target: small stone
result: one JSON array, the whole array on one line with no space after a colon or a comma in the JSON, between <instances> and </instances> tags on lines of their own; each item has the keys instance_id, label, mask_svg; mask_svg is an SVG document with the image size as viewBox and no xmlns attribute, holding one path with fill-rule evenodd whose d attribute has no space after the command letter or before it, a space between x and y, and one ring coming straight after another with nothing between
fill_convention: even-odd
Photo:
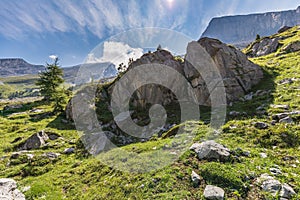
<instances>
[{"instance_id":1,"label":"small stone","mask_svg":"<svg viewBox=\"0 0 300 200\"><path fill-rule=\"evenodd\" d=\"M194 187L198 187L200 184L201 177L200 179L200 177L196 172L192 171L191 177L192 181Z\"/></svg>"},{"instance_id":2,"label":"small stone","mask_svg":"<svg viewBox=\"0 0 300 200\"><path fill-rule=\"evenodd\" d=\"M291 117L288 116L284 118L279 120L280 123L290 123L288 124L293 123L293 121Z\"/></svg>"},{"instance_id":3,"label":"small stone","mask_svg":"<svg viewBox=\"0 0 300 200\"><path fill-rule=\"evenodd\" d=\"M282 174L281 170L277 168L271 168L269 169L272 174L277 176L278 175Z\"/></svg>"},{"instance_id":4,"label":"small stone","mask_svg":"<svg viewBox=\"0 0 300 200\"><path fill-rule=\"evenodd\" d=\"M53 160L59 157L61 155L59 153L47 152L41 155L48 158L51 160Z\"/></svg>"},{"instance_id":5,"label":"small stone","mask_svg":"<svg viewBox=\"0 0 300 200\"><path fill-rule=\"evenodd\" d=\"M289 110L290 106L289 108L289 105L271 105L272 108L279 109Z\"/></svg>"},{"instance_id":6,"label":"small stone","mask_svg":"<svg viewBox=\"0 0 300 200\"><path fill-rule=\"evenodd\" d=\"M223 189L219 187L211 185L207 185L205 188L204 192L204 196L206 199L213 200L223 200L224 198L225 193Z\"/></svg>"},{"instance_id":7,"label":"small stone","mask_svg":"<svg viewBox=\"0 0 300 200\"><path fill-rule=\"evenodd\" d=\"M267 179L269 180L265 180L262 184L261 187L263 191L271 193L273 196L277 196L276 195L281 189L281 184L278 180L274 179Z\"/></svg>"},{"instance_id":8,"label":"small stone","mask_svg":"<svg viewBox=\"0 0 300 200\"><path fill-rule=\"evenodd\" d=\"M259 153L260 157L263 158L267 158L268 157L266 153Z\"/></svg>"},{"instance_id":9,"label":"small stone","mask_svg":"<svg viewBox=\"0 0 300 200\"><path fill-rule=\"evenodd\" d=\"M282 188L280 192L280 197L286 198L289 199L294 195L296 194L292 187L285 183L283 185L282 183Z\"/></svg>"},{"instance_id":10,"label":"small stone","mask_svg":"<svg viewBox=\"0 0 300 200\"><path fill-rule=\"evenodd\" d=\"M263 122L257 122L253 125L257 128L260 129L264 129L268 128L268 124L267 124Z\"/></svg>"},{"instance_id":11,"label":"small stone","mask_svg":"<svg viewBox=\"0 0 300 200\"><path fill-rule=\"evenodd\" d=\"M72 146L71 148L66 148L63 153L66 154L71 154L75 152L75 150Z\"/></svg>"},{"instance_id":12,"label":"small stone","mask_svg":"<svg viewBox=\"0 0 300 200\"><path fill-rule=\"evenodd\" d=\"M202 142L201 144L197 143L193 144L190 148L190 150L196 151L194 152L197 153L198 157L200 160L204 159L211 160L216 160L227 161L230 156L230 150L224 146L215 142L216 141L210 140L208 141Z\"/></svg>"},{"instance_id":13,"label":"small stone","mask_svg":"<svg viewBox=\"0 0 300 200\"><path fill-rule=\"evenodd\" d=\"M278 113L280 114L276 114L272 116L272 119L275 120L279 121L279 120L289 116L288 113Z\"/></svg>"}]
</instances>

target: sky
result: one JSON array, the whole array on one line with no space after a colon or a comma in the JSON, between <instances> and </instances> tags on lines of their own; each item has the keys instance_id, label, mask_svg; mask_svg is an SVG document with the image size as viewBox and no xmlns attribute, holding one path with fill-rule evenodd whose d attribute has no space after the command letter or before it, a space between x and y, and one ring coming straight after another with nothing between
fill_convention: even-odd
<instances>
[{"instance_id":1,"label":"sky","mask_svg":"<svg viewBox=\"0 0 300 200\"><path fill-rule=\"evenodd\" d=\"M119 51L128 52L131 56L136 57L140 56L142 52L139 46L133 47L127 44L126 39L111 43L110 38L114 37L128 31L155 27L165 31L170 30L183 35L191 40L195 40L199 39L212 17L231 15L256 13L296 9L300 4L300 0L0 0L0 58L13 58L20 57L33 64L44 64L49 61L50 57L58 56L63 67L79 64L83 62L107 61L110 59L109 55L115 55ZM94 57L93 49L97 48L101 43L102 52L99 58ZM158 45L159 41L154 40L152 46ZM164 36L159 39L164 40ZM168 48L167 44L164 48Z\"/></svg>"}]
</instances>

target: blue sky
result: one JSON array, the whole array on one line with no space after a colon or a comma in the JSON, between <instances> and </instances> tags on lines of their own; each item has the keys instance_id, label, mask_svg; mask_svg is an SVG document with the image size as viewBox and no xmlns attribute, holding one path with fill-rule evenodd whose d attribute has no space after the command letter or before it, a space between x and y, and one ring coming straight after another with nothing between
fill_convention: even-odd
<instances>
[{"instance_id":1,"label":"blue sky","mask_svg":"<svg viewBox=\"0 0 300 200\"><path fill-rule=\"evenodd\" d=\"M0 0L0 58L13 57L21 57L31 63L39 64L43 64L49 60L49 55L55 54L59 56L62 65L66 66L81 63L91 50L101 42L112 36L134 28L153 27L164 28L177 31L184 34L197 41L212 17L228 15L246 14L273 11L296 9L300 4L300 0L185 0Z\"/></svg>"}]
</instances>

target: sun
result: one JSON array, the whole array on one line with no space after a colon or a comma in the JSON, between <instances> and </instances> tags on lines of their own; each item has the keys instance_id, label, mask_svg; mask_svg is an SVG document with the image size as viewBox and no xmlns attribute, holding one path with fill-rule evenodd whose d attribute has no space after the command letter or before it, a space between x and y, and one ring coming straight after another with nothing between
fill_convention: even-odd
<instances>
[{"instance_id":1,"label":"sun","mask_svg":"<svg viewBox=\"0 0 300 200\"><path fill-rule=\"evenodd\" d=\"M173 4L174 0L166 0L168 4L169 7L171 8Z\"/></svg>"}]
</instances>

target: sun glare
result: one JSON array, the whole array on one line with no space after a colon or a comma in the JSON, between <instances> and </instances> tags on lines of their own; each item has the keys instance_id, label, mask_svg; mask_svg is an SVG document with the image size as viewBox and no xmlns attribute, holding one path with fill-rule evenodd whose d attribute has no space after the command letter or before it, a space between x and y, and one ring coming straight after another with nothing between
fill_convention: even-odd
<instances>
[{"instance_id":1,"label":"sun glare","mask_svg":"<svg viewBox=\"0 0 300 200\"><path fill-rule=\"evenodd\" d=\"M171 7L172 7L174 0L167 0L168 6Z\"/></svg>"}]
</instances>

